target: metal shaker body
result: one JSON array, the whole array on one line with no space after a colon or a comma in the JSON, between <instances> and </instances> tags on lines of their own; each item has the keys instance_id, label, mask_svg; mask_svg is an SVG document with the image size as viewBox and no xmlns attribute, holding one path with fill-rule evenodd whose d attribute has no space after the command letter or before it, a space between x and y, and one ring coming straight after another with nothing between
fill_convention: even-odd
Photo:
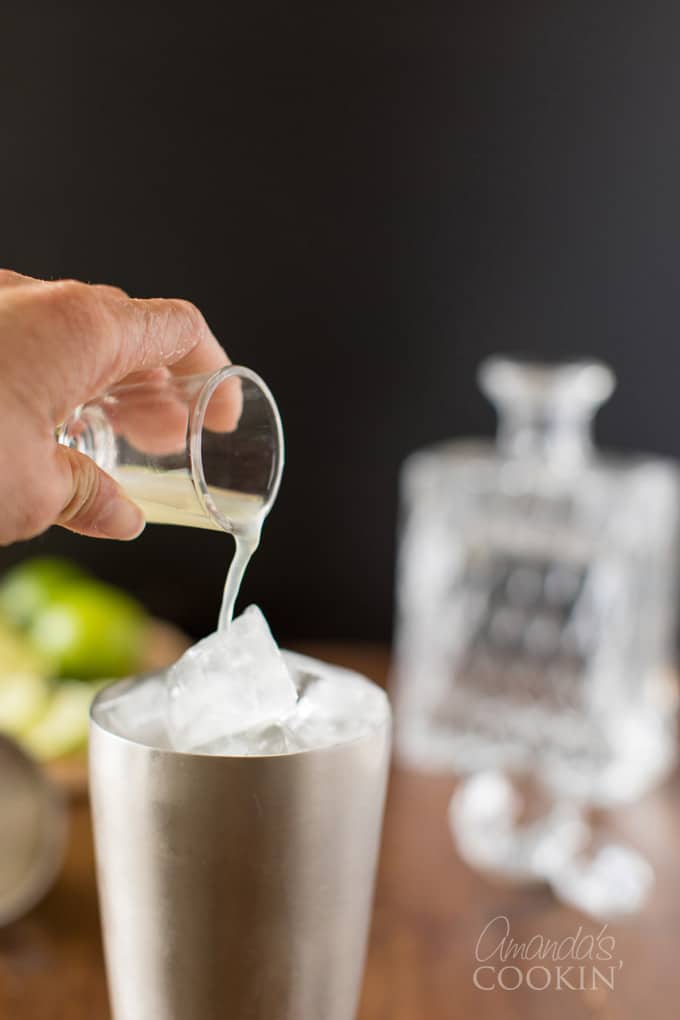
<instances>
[{"instance_id":1,"label":"metal shaker body","mask_svg":"<svg viewBox=\"0 0 680 1020\"><path fill-rule=\"evenodd\" d=\"M114 1020L353 1020L359 996L370 916L390 751L390 722L353 741L323 749L269 757L216 757L156 749L124 739L98 723L96 703L91 721L90 778L105 952Z\"/></svg>"}]
</instances>

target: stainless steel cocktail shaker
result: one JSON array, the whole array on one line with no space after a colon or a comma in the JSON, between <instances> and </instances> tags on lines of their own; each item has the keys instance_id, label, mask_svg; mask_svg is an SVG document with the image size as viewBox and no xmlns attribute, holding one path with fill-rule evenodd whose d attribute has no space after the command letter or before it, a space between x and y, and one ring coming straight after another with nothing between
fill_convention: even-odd
<instances>
[{"instance_id":1,"label":"stainless steel cocktail shaker","mask_svg":"<svg viewBox=\"0 0 680 1020\"><path fill-rule=\"evenodd\" d=\"M390 721L363 737L321 750L266 757L219 757L162 750L126 740L105 727L103 707L131 681L123 681L101 693L92 708L90 753L90 779L107 968L114 1020L354 1020L360 991L390 752Z\"/></svg>"}]
</instances>

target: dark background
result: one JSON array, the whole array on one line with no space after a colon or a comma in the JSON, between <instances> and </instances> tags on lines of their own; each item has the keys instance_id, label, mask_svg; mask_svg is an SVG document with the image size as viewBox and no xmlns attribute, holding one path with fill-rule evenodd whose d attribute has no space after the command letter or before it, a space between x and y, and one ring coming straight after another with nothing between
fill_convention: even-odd
<instances>
[{"instance_id":1,"label":"dark background","mask_svg":"<svg viewBox=\"0 0 680 1020\"><path fill-rule=\"evenodd\" d=\"M2 101L0 264L29 274L116 283L135 295L180 295L196 301L233 358L262 372L279 400L287 435L288 463L281 493L245 585L244 599L261 603L278 636L384 637L390 632L397 470L405 453L436 438L493 430L493 415L473 386L475 364L488 351L523 349L549 354L594 353L613 363L619 377L619 394L600 416L598 436L607 445L680 455L677 403L680 236L680 7L675 1L529 2L525 0L335 4L282 2L98 5L79 1L65 5L42 2L0 6L0 94ZM107 579L129 585L154 609L200 635L213 627L231 541L221 535L150 527L139 541L125 546L52 532L40 540L0 552L0 566L38 549L76 554Z\"/></svg>"}]
</instances>

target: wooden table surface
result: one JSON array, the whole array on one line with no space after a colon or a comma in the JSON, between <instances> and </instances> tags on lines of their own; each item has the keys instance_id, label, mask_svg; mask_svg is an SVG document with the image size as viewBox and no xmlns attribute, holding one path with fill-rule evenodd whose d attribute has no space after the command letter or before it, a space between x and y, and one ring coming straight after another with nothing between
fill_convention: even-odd
<instances>
[{"instance_id":1,"label":"wooden table surface","mask_svg":"<svg viewBox=\"0 0 680 1020\"><path fill-rule=\"evenodd\" d=\"M472 1017L493 1020L642 1020L677 1020L680 1013L680 777L676 776L640 804L618 812L613 822L619 835L644 852L656 868L657 884L644 912L630 921L610 924L605 934L613 939L603 944L613 960L595 963L614 990L593 973L593 961L556 963L509 959L504 967L496 958L477 977L478 985L505 984L509 989L475 987L476 943L485 926L495 918L507 918L513 938L523 942L580 936L577 953L588 954L587 936L599 934L602 926L557 904L546 890L494 886L465 867L456 856L447 826L446 810L454 784L452 778L419 774L396 766L391 779L365 983L358 1020L468 1020ZM31 914L0 933L0 1020L109 1020L100 938L88 804L85 797L73 803L70 846L62 875L51 893ZM383 682L387 671L387 651L369 646L318 646L303 649L351 666ZM574 943L564 943L568 957Z\"/></svg>"}]
</instances>

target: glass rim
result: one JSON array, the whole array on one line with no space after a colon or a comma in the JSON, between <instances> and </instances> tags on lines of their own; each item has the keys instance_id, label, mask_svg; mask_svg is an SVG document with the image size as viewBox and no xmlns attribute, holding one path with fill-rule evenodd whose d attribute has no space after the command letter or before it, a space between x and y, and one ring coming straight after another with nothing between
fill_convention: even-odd
<instances>
[{"instance_id":1,"label":"glass rim","mask_svg":"<svg viewBox=\"0 0 680 1020\"><path fill-rule=\"evenodd\" d=\"M196 493L206 514L218 523L222 529L230 533L233 531L230 521L220 512L210 494L203 463L202 440L205 418L210 401L218 386L230 378L244 378L253 383L265 397L271 411L276 439L276 448L274 474L267 499L263 503L260 515L262 520L268 514L278 495L285 461L285 449L282 423L277 404L270 389L261 377L253 370L245 366L232 364L224 366L209 375L192 377L197 381L203 379L203 385L199 392L188 426L189 437L188 448L191 474Z\"/></svg>"}]
</instances>

